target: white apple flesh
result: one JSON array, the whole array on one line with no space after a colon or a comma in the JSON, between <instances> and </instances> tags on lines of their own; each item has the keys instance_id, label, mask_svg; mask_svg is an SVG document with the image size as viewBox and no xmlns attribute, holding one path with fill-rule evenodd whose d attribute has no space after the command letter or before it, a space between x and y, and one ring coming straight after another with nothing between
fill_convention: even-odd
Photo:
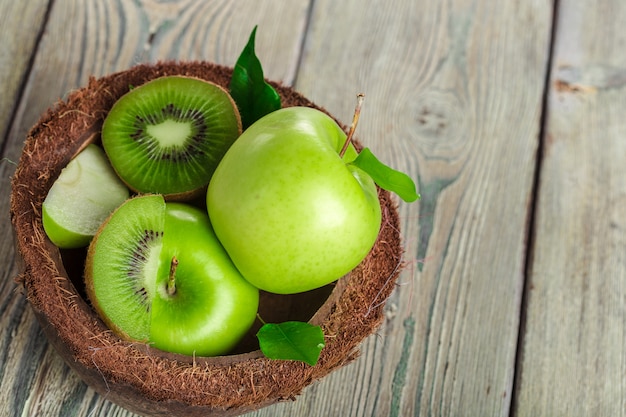
<instances>
[{"instance_id":1,"label":"white apple flesh","mask_svg":"<svg viewBox=\"0 0 626 417\"><path fill-rule=\"evenodd\" d=\"M42 218L44 230L52 242L60 248L74 248L87 246L99 227L112 211L125 201L129 196L129 190L117 176L110 164L103 150L96 145L90 144L68 163L50 189L42 205Z\"/></svg>"}]
</instances>

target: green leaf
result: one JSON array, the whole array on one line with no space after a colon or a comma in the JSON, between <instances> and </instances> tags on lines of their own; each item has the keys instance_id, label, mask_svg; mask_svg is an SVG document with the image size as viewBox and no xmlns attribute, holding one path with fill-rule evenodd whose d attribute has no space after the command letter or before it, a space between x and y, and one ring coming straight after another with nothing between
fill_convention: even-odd
<instances>
[{"instance_id":1,"label":"green leaf","mask_svg":"<svg viewBox=\"0 0 626 417\"><path fill-rule=\"evenodd\" d=\"M359 154L355 160L350 162L370 175L376 184L384 189L395 193L406 202L413 202L421 197L417 192L415 183L409 176L404 173L391 168L379 161L369 148L365 148Z\"/></svg>"},{"instance_id":2,"label":"green leaf","mask_svg":"<svg viewBox=\"0 0 626 417\"><path fill-rule=\"evenodd\" d=\"M321 351L324 346L324 335L320 326L315 326L308 323L295 321L289 321L277 324L269 323L263 325L257 334L261 350L265 356L271 359L293 360L302 361L310 365L316 365Z\"/></svg>"},{"instance_id":3,"label":"green leaf","mask_svg":"<svg viewBox=\"0 0 626 417\"><path fill-rule=\"evenodd\" d=\"M250 36L247 44L239 57L234 68L229 88L231 95L238 107L241 117L244 130L261 117L271 112L281 108L281 102L280 97L276 90L269 84L265 81L261 64L255 53L255 37L257 26L255 26Z\"/></svg>"}]
</instances>

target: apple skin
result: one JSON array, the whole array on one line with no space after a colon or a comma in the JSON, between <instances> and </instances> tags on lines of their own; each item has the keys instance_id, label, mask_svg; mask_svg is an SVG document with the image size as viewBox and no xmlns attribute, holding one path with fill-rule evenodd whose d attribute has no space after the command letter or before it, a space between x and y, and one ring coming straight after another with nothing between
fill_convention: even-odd
<instances>
[{"instance_id":1,"label":"apple skin","mask_svg":"<svg viewBox=\"0 0 626 417\"><path fill-rule=\"evenodd\" d=\"M370 251L378 236L381 220L381 211L376 187L370 176L360 169L347 163L355 159L358 154L351 144L342 160L339 153L346 139L346 134L331 117L318 110L304 107L289 107L268 114L249 127L230 148L216 169L207 191L207 209L217 236L238 269L247 280L262 290L283 294L296 293L318 288L338 279L357 266Z\"/></svg>"},{"instance_id":2,"label":"apple skin","mask_svg":"<svg viewBox=\"0 0 626 417\"><path fill-rule=\"evenodd\" d=\"M96 145L90 144L68 163L50 189L42 205L42 219L44 230L51 241L60 248L75 248L87 246L101 224L115 208L124 202L129 196L129 190L117 176L109 163L103 150Z\"/></svg>"},{"instance_id":3,"label":"apple skin","mask_svg":"<svg viewBox=\"0 0 626 417\"><path fill-rule=\"evenodd\" d=\"M165 227L155 294L152 304L151 313L150 339L154 346L162 350L190 355L214 356L226 353L232 349L251 326L256 318L260 292L242 277L215 236L206 212L185 204L167 202L165 213ZM173 297L167 293L170 266L173 256L178 260L175 283L176 291Z\"/></svg>"}]
</instances>

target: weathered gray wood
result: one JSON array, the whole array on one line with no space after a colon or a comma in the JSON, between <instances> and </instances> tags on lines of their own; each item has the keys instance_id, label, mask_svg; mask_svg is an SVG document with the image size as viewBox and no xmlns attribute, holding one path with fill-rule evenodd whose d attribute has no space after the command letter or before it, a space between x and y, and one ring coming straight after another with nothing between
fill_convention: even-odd
<instances>
[{"instance_id":1,"label":"weathered gray wood","mask_svg":"<svg viewBox=\"0 0 626 417\"><path fill-rule=\"evenodd\" d=\"M527 315L518 383L519 387L516 416L626 416L626 220L626 118L626 62L625 41L626 9L621 1L560 1L549 97L534 242L532 249L533 258L528 292Z\"/></svg>"},{"instance_id":2,"label":"weathered gray wood","mask_svg":"<svg viewBox=\"0 0 626 417\"><path fill-rule=\"evenodd\" d=\"M91 75L97 76L125 69L140 62L174 59L183 60L202 59L233 66L254 25L258 23L257 52L264 65L266 76L288 84L293 81L299 58L301 43L309 8L309 1L211 1L201 0L174 2L140 1L97 1L55 0L23 96L7 98L7 106L19 105L3 156L13 161L18 159L26 132L46 109L71 90L83 86ZM0 166L1 185L0 204L0 246L0 258L6 261L0 277L0 415L47 416L131 416L129 412L113 405L85 386L47 344L23 296L16 288L13 279L17 271L12 262L14 254L8 217L10 178L14 166L4 161ZM0 27L0 32L10 38L32 28L40 28L43 23L36 13L36 6L44 2L29 1L23 2L1 2L0 11L12 11L12 25ZM28 58L33 38L23 37L23 56ZM2 89L13 87L13 79L0 78ZM6 71L8 63L3 60L0 64L0 71ZM11 17L2 13L2 19Z\"/></svg>"},{"instance_id":3,"label":"weathered gray wood","mask_svg":"<svg viewBox=\"0 0 626 417\"><path fill-rule=\"evenodd\" d=\"M0 98L0 144L4 142L7 131L21 85L26 75L31 58L35 51L36 41L43 26L49 0L35 0L26 2L4 1L0 2L0 47L0 85L3 89Z\"/></svg>"},{"instance_id":4,"label":"weathered gray wood","mask_svg":"<svg viewBox=\"0 0 626 417\"><path fill-rule=\"evenodd\" d=\"M36 365L46 346L40 347L37 342L41 340L39 328L34 322L31 312L25 308L25 303L21 294L15 292L15 287L12 280L14 271L11 267L14 254L12 236L8 214L8 201L11 175L17 155L0 154L0 223L0 257L3 261L3 266L0 270L0 382L0 415L11 415L15 402L24 402L28 392L28 387L19 384L32 378ZM0 92L0 150L3 147L23 80L26 78L31 58L35 52L38 35L44 24L48 1L36 0L25 2L0 1ZM31 356L30 360L24 353L27 348Z\"/></svg>"},{"instance_id":5,"label":"weathered gray wood","mask_svg":"<svg viewBox=\"0 0 626 417\"><path fill-rule=\"evenodd\" d=\"M361 359L307 390L305 395L294 402L259 411L257 415L360 416L448 415L453 416L505 416L509 413L518 331L518 321L525 260L525 238L540 125L543 86L548 63L552 8L546 1L517 2L459 1L442 2L380 1L375 2L318 0L315 5L296 88L349 123L358 91L367 94L356 135L388 163L419 178L422 202L400 206L409 265L388 305L388 319L378 335L367 339Z\"/></svg>"}]
</instances>

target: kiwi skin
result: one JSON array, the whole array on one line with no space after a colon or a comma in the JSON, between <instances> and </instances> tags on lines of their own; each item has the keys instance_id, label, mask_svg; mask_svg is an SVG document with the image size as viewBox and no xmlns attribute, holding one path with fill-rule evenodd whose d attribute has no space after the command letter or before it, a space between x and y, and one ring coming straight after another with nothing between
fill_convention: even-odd
<instances>
[{"instance_id":1,"label":"kiwi skin","mask_svg":"<svg viewBox=\"0 0 626 417\"><path fill-rule=\"evenodd\" d=\"M226 89L210 81L191 76L161 76L133 88L117 99L103 123L101 135L102 144L114 169L125 184L135 193L162 194L167 201L189 201L200 197L205 192L213 172L227 150L242 132L242 123L238 107ZM191 129L183 144L161 146L157 143L165 138L157 139L147 131L169 120L186 125ZM177 183L172 178L185 178L184 183ZM199 92L206 93L207 101L203 101ZM208 112L205 106L213 106Z\"/></svg>"}]
</instances>

